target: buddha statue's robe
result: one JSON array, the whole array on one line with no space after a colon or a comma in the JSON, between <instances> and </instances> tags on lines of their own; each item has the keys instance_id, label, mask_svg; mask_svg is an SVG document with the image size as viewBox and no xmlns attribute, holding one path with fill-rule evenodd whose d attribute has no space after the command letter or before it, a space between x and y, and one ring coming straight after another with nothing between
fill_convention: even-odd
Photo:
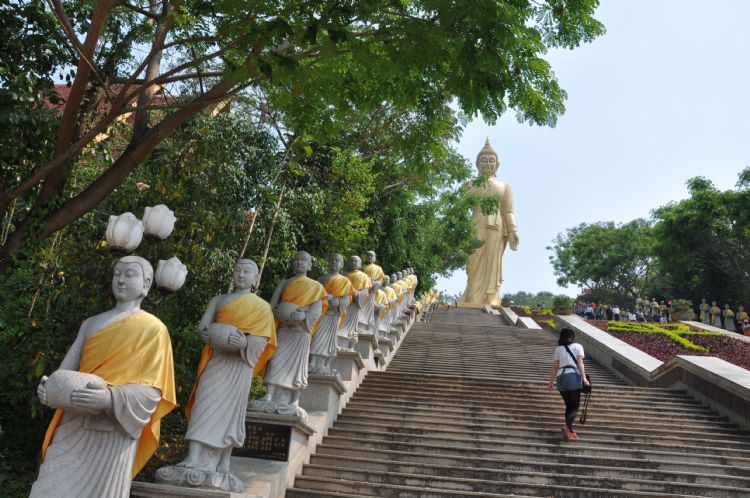
<instances>
[{"instance_id":1,"label":"buddha statue's robe","mask_svg":"<svg viewBox=\"0 0 750 498\"><path fill-rule=\"evenodd\" d=\"M125 498L129 496L131 480L143 467L157 449L160 435L160 420L176 406L172 350L167 328L158 318L144 311L140 311L118 316L85 339L83 335L84 323L78 337L61 364L61 369L78 371L97 375L106 382L111 392L113 405L111 413L103 412L96 415L85 414L72 409L56 411L45 437L42 450L43 460L37 481L33 485L30 496L34 498ZM80 362L76 362L80 352Z\"/></svg>"},{"instance_id":2,"label":"buddha statue's robe","mask_svg":"<svg viewBox=\"0 0 750 498\"><path fill-rule=\"evenodd\" d=\"M374 263L369 263L363 267L361 271L373 280L381 282L381 285L385 280L385 274L382 268L378 265Z\"/></svg>"},{"instance_id":3,"label":"buddha statue's robe","mask_svg":"<svg viewBox=\"0 0 750 498\"><path fill-rule=\"evenodd\" d=\"M385 334L387 335L391 328L392 323L396 313L396 308L398 300L398 296L392 287L389 285L382 288L383 292L385 292L388 305L387 312L384 319L381 323L380 328L383 329Z\"/></svg>"},{"instance_id":4,"label":"buddha statue's robe","mask_svg":"<svg viewBox=\"0 0 750 498\"><path fill-rule=\"evenodd\" d=\"M247 293L216 310L215 322L233 326L247 336L247 347L235 352L217 350L208 345L204 346L198 368L196 380L185 410L189 425L184 439L198 442L213 448L241 447L245 440L245 414L253 377L264 368L276 349L277 343L275 322L270 305L255 294Z\"/></svg>"},{"instance_id":5,"label":"buddha statue's robe","mask_svg":"<svg viewBox=\"0 0 750 498\"><path fill-rule=\"evenodd\" d=\"M361 309L370 299L369 291L372 287L371 279L363 272L359 270L353 270L345 276L351 282L355 295L352 300L347 309L344 322L339 331L339 335L344 340L350 343L356 343L358 339L358 333L359 329L358 325L360 312Z\"/></svg>"},{"instance_id":6,"label":"buddha statue's robe","mask_svg":"<svg viewBox=\"0 0 750 498\"><path fill-rule=\"evenodd\" d=\"M709 309L710 311L710 306L709 304L704 302L699 307L700 311L700 315L699 318L702 323L709 324L710 322L710 316Z\"/></svg>"},{"instance_id":7,"label":"buddha statue's robe","mask_svg":"<svg viewBox=\"0 0 750 498\"><path fill-rule=\"evenodd\" d=\"M712 306L710 310L711 322L712 325L719 328L722 328L721 315L722 311L720 307L716 306Z\"/></svg>"},{"instance_id":8,"label":"buddha statue's robe","mask_svg":"<svg viewBox=\"0 0 750 498\"><path fill-rule=\"evenodd\" d=\"M738 323L742 324L744 321L748 319L748 313L743 309L737 313L737 317L736 318Z\"/></svg>"},{"instance_id":9,"label":"buddha statue's robe","mask_svg":"<svg viewBox=\"0 0 750 498\"><path fill-rule=\"evenodd\" d=\"M732 309L726 308L722 312L724 319L724 328L728 331L734 332L736 330L734 322L734 313Z\"/></svg>"},{"instance_id":10,"label":"buddha statue's robe","mask_svg":"<svg viewBox=\"0 0 750 498\"><path fill-rule=\"evenodd\" d=\"M385 275L381 267L373 263L369 263L362 268L362 272L372 279L373 284L369 289L369 298L359 310L359 316L358 333L375 333L374 322L375 318L374 316L375 296L376 292L380 287L384 281Z\"/></svg>"},{"instance_id":11,"label":"buddha statue's robe","mask_svg":"<svg viewBox=\"0 0 750 498\"><path fill-rule=\"evenodd\" d=\"M268 365L265 381L266 385L273 385L293 391L307 388L309 359L311 336L315 334L321 318L327 311L327 294L322 284L305 276L299 276L291 279L285 285L280 297L280 303L292 303L298 306L305 314L305 319L301 322L276 321L277 329L277 348Z\"/></svg>"},{"instance_id":12,"label":"buddha statue's robe","mask_svg":"<svg viewBox=\"0 0 750 498\"><path fill-rule=\"evenodd\" d=\"M467 286L459 300L459 305L480 307L484 305L500 306L500 289L503 281L502 262L503 255L507 245L509 235L517 230L515 222L513 197L510 185L491 177L488 181L486 186L471 188L474 192L484 196L500 197L501 203L498 212L486 216L479 206L475 207L472 214L472 221L476 231L477 238L483 242L482 246L478 248L470 255L467 267Z\"/></svg>"},{"instance_id":13,"label":"buddha statue's robe","mask_svg":"<svg viewBox=\"0 0 750 498\"><path fill-rule=\"evenodd\" d=\"M385 325L386 319L385 318L389 310L388 307L388 301L386 292L382 289L378 289L375 294L375 303L382 308L376 313L374 313L374 322L373 329L378 337L387 337L387 329L383 330L383 326Z\"/></svg>"},{"instance_id":14,"label":"buddha statue's robe","mask_svg":"<svg viewBox=\"0 0 750 498\"><path fill-rule=\"evenodd\" d=\"M328 296L328 308L311 340L310 354L331 358L336 356L337 340L337 335L340 327L342 327L346 319L347 308L354 293L354 289L349 279L343 275L337 274L324 283L324 288Z\"/></svg>"}]
</instances>

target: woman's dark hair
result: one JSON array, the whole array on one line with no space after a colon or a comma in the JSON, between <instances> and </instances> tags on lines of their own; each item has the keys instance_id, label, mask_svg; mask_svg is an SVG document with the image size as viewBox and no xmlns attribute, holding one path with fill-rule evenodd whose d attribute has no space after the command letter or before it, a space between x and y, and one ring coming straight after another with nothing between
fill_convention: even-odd
<instances>
[{"instance_id":1,"label":"woman's dark hair","mask_svg":"<svg viewBox=\"0 0 750 498\"><path fill-rule=\"evenodd\" d=\"M573 329L567 328L563 328L560 333L558 342L558 346L563 346L571 344L575 341L575 333Z\"/></svg>"}]
</instances>

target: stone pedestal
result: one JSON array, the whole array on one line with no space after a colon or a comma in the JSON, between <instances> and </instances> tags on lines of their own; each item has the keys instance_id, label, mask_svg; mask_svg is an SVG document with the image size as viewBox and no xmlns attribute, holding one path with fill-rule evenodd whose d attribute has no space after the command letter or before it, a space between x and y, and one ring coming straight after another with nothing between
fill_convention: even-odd
<instances>
[{"instance_id":1,"label":"stone pedestal","mask_svg":"<svg viewBox=\"0 0 750 498\"><path fill-rule=\"evenodd\" d=\"M390 360L391 354L394 348L394 343L390 338L386 337L381 337L378 342L378 346L380 351L385 359L386 363Z\"/></svg>"},{"instance_id":2,"label":"stone pedestal","mask_svg":"<svg viewBox=\"0 0 750 498\"><path fill-rule=\"evenodd\" d=\"M399 319L398 321L394 321L388 334L394 334L396 339L394 342L400 341L405 331L405 326L404 322Z\"/></svg>"},{"instance_id":3,"label":"stone pedestal","mask_svg":"<svg viewBox=\"0 0 750 498\"><path fill-rule=\"evenodd\" d=\"M378 347L377 337L373 334L367 333L363 333L358 335L358 341L355 347L355 349L361 356L364 362L365 366L368 370L375 370L376 368L374 357L374 353Z\"/></svg>"},{"instance_id":4,"label":"stone pedestal","mask_svg":"<svg viewBox=\"0 0 750 498\"><path fill-rule=\"evenodd\" d=\"M357 388L367 373L364 362L360 354L355 351L337 351L337 357L333 360L332 365L338 372L346 388L346 392L342 394L341 401L342 405L348 401L352 394Z\"/></svg>"},{"instance_id":5,"label":"stone pedestal","mask_svg":"<svg viewBox=\"0 0 750 498\"><path fill-rule=\"evenodd\" d=\"M381 371L384 370L386 365L386 361L384 356L382 352L378 349L374 351L374 356L375 370Z\"/></svg>"},{"instance_id":6,"label":"stone pedestal","mask_svg":"<svg viewBox=\"0 0 750 498\"><path fill-rule=\"evenodd\" d=\"M328 429L321 425L320 417L311 416L314 427L293 416L253 412L247 412L246 419L247 438L243 447L234 449L230 464L233 473L244 482L245 488L238 492L225 491L200 487L183 487L160 483L147 483L134 481L131 490L131 497L150 498L232 498L283 497L287 488L293 485L294 478L308 459L312 448L317 442L311 444L311 439L319 435L319 431Z\"/></svg>"},{"instance_id":7,"label":"stone pedestal","mask_svg":"<svg viewBox=\"0 0 750 498\"><path fill-rule=\"evenodd\" d=\"M303 390L300 397L300 405L309 412L316 411L324 411L335 414L339 412L341 396L347 392L346 387L339 376L313 374L309 374L307 389Z\"/></svg>"}]
</instances>

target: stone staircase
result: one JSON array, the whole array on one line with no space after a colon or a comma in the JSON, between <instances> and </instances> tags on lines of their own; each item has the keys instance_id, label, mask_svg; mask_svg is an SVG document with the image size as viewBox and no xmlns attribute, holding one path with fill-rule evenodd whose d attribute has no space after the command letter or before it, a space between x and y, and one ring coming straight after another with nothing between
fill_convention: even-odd
<instances>
[{"instance_id":1,"label":"stone staircase","mask_svg":"<svg viewBox=\"0 0 750 498\"><path fill-rule=\"evenodd\" d=\"M370 372L286 495L291 498L336 496L357 497L498 497L502 496L581 497L640 496L668 497L687 496L750 497L750 436L683 393L660 389L628 387L589 358L585 362L595 385L586 425L576 425L580 441L561 441L564 406L557 391L546 389L556 336L551 332L503 327L498 317L474 310L435 311L429 323L415 323L386 372Z\"/></svg>"}]
</instances>

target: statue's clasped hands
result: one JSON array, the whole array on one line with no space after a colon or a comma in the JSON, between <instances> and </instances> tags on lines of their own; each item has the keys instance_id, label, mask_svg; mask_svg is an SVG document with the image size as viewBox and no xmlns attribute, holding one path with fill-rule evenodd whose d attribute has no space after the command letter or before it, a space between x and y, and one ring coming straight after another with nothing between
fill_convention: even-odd
<instances>
[{"instance_id":1,"label":"statue's clasped hands","mask_svg":"<svg viewBox=\"0 0 750 498\"><path fill-rule=\"evenodd\" d=\"M71 404L75 407L90 410L106 410L112 407L112 395L110 389L106 387L99 386L89 383L86 388L74 390L71 394Z\"/></svg>"},{"instance_id":2,"label":"statue's clasped hands","mask_svg":"<svg viewBox=\"0 0 750 498\"><path fill-rule=\"evenodd\" d=\"M230 334L228 338L228 343L232 346L236 347L239 349L244 349L248 343L246 335L242 333L236 330Z\"/></svg>"}]
</instances>

